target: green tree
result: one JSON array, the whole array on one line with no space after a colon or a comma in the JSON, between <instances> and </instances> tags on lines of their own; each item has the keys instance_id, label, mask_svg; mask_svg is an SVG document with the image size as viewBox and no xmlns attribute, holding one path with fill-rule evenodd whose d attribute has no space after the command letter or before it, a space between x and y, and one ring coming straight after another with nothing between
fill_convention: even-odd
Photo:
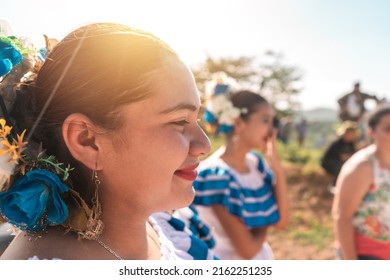
<instances>
[{"instance_id":1,"label":"green tree","mask_svg":"<svg viewBox=\"0 0 390 280\"><path fill-rule=\"evenodd\" d=\"M251 57L242 56L237 58L220 58L218 59L208 56L204 62L199 65L191 68L193 73L199 90L202 92L204 91L204 85L206 81L210 80L212 73L224 72L230 77L236 80L238 83L243 84L250 82L253 77L257 76L257 73L253 64L255 59Z\"/></svg>"},{"instance_id":2,"label":"green tree","mask_svg":"<svg viewBox=\"0 0 390 280\"><path fill-rule=\"evenodd\" d=\"M287 115L292 114L292 111L297 109L299 105L295 99L301 90L298 86L302 76L301 70L295 66L287 65L283 60L283 55L270 51L266 51L263 64L258 62L258 58L246 56L241 56L236 58L226 57L216 59L208 55L204 62L192 68L198 88L202 92L204 92L204 86L206 81L210 80L213 73L224 72L229 76L235 79L239 85L246 89L251 89L260 93L265 96L281 115Z\"/></svg>"},{"instance_id":3,"label":"green tree","mask_svg":"<svg viewBox=\"0 0 390 280\"><path fill-rule=\"evenodd\" d=\"M261 77L261 81L259 85L259 92L266 97L273 106L279 111L283 112L288 115L294 111L298 110L300 105L296 99L302 89L299 84L303 76L302 71L298 68L296 66L288 65L283 61L283 55L280 53L276 53L272 51L267 51L265 55L268 62L261 64L259 73Z\"/></svg>"}]
</instances>

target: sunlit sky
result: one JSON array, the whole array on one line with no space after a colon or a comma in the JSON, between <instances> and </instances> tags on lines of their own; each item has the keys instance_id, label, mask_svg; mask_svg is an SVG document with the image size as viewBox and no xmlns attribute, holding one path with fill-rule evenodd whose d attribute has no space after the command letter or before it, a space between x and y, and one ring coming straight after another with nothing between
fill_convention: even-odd
<instances>
[{"instance_id":1,"label":"sunlit sky","mask_svg":"<svg viewBox=\"0 0 390 280\"><path fill-rule=\"evenodd\" d=\"M14 35L30 37L38 47L43 46L43 34L60 39L77 26L85 23L97 21L111 21L123 23L150 31L160 37L175 49L188 65L195 65L205 60L206 54L216 58L223 57L253 56L261 58L266 50L272 50L283 53L285 62L303 69L304 75L302 80L303 90L299 96L303 109L311 109L321 107L337 108L336 98L351 90L354 81L360 81L362 91L390 99L390 1L384 0L222 0L70 0L63 1L46 0L0 0L0 18L8 21L11 25Z\"/></svg>"}]
</instances>

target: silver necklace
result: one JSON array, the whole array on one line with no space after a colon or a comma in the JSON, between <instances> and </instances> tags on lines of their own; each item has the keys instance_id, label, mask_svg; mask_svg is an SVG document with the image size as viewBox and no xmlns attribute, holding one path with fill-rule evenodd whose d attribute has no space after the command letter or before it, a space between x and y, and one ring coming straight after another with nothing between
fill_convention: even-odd
<instances>
[{"instance_id":1,"label":"silver necklace","mask_svg":"<svg viewBox=\"0 0 390 280\"><path fill-rule=\"evenodd\" d=\"M98 243L99 244L110 253L117 259L120 260L125 260L121 257L112 249L106 244L98 238L97 238L95 239Z\"/></svg>"},{"instance_id":2,"label":"silver necklace","mask_svg":"<svg viewBox=\"0 0 390 280\"><path fill-rule=\"evenodd\" d=\"M120 256L111 248L105 243L98 238L94 239L105 249L110 253L117 259L120 260L125 260ZM160 247L158 243L151 235L147 234L148 238L149 236L160 251Z\"/></svg>"}]
</instances>

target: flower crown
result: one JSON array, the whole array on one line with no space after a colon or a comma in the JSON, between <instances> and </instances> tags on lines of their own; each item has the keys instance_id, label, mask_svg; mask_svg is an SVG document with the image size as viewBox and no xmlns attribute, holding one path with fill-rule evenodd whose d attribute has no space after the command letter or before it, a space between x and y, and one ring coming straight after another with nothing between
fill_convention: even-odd
<instances>
[{"instance_id":1,"label":"flower crown","mask_svg":"<svg viewBox=\"0 0 390 280\"><path fill-rule=\"evenodd\" d=\"M235 86L235 81L232 79L227 77L225 73L217 73L210 82L206 83L206 102L205 107L204 120L209 124L216 127L216 132L219 132L227 134L233 131L234 126L234 122L242 113L244 114L248 112L248 108L238 108L234 107L230 99L231 94L234 90Z\"/></svg>"},{"instance_id":2,"label":"flower crown","mask_svg":"<svg viewBox=\"0 0 390 280\"><path fill-rule=\"evenodd\" d=\"M13 225L32 234L44 231L48 226L61 225L68 230L77 232L80 237L91 239L96 238L103 228L101 221L97 218L98 214L94 208L91 209L88 205L74 189L73 184L69 176L73 169L69 166L64 167L53 155L46 155L41 145L37 151L33 153L28 149L27 144L24 140L25 131L19 134L14 131L6 109L3 113L7 120L0 118L0 222L8 222ZM34 48L23 48L20 40L15 37L0 37L0 102L3 102L3 97L6 93L4 87L15 94L14 87L23 80L24 76L39 69L45 57L45 50L50 51L49 48L38 50ZM22 64L24 59L29 59L29 66L15 72L15 68Z\"/></svg>"}]
</instances>

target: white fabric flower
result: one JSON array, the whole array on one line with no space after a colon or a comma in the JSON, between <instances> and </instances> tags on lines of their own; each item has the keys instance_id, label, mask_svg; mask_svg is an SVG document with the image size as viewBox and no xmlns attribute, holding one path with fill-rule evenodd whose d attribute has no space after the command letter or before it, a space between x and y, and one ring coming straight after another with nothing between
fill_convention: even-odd
<instances>
[{"instance_id":1,"label":"white fabric flower","mask_svg":"<svg viewBox=\"0 0 390 280\"><path fill-rule=\"evenodd\" d=\"M211 81L207 82L205 86L206 101L206 109L211 113L218 119L218 125L224 125L233 126L235 119L240 116L241 112L246 113L238 108L234 107L229 97L229 94L235 91L238 86L237 82L233 79L229 77L223 72L218 72L213 75ZM225 90L223 88L217 93L215 92L218 85L227 86L226 92L220 92ZM247 112L247 108L243 108L243 109Z\"/></svg>"},{"instance_id":2,"label":"white fabric flower","mask_svg":"<svg viewBox=\"0 0 390 280\"><path fill-rule=\"evenodd\" d=\"M219 118L219 123L221 124L230 125L234 125L234 120L240 116L240 111L239 109L232 106L233 107L225 108L227 109L223 111Z\"/></svg>"},{"instance_id":3,"label":"white fabric flower","mask_svg":"<svg viewBox=\"0 0 390 280\"><path fill-rule=\"evenodd\" d=\"M231 105L232 106L230 101L225 97L227 96L220 94L222 95L218 95L211 97L210 101L208 104L207 109L211 112L217 116L218 116L227 108Z\"/></svg>"},{"instance_id":4,"label":"white fabric flower","mask_svg":"<svg viewBox=\"0 0 390 280\"><path fill-rule=\"evenodd\" d=\"M234 107L232 103L228 98L226 95L221 94L219 95L213 96L209 101L206 108L218 118L218 124L232 125L234 124L234 120L240 116L240 111L239 109Z\"/></svg>"}]
</instances>

